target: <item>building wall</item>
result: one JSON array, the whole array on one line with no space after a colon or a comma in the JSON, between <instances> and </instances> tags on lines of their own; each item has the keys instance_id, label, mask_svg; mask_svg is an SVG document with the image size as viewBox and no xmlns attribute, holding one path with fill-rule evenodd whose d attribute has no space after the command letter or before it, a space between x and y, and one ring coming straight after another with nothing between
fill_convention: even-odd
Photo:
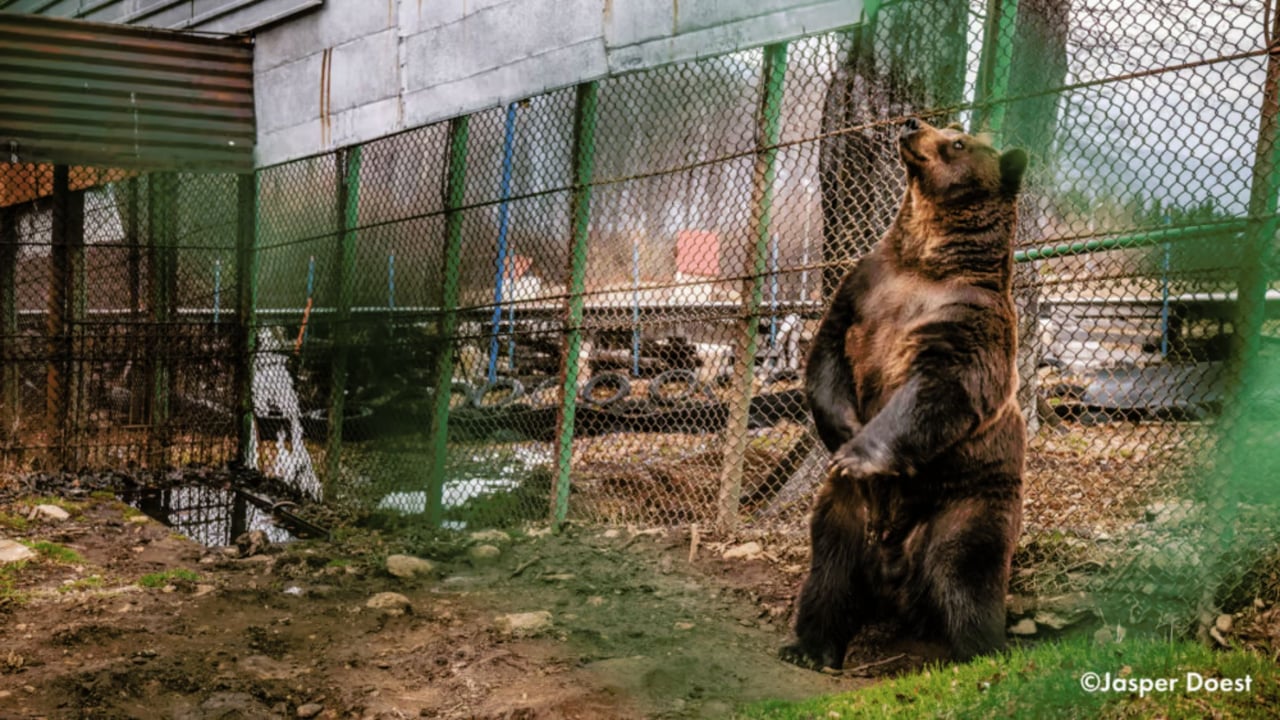
<instances>
[{"instance_id":1,"label":"building wall","mask_svg":"<svg viewBox=\"0 0 1280 720\"><path fill-rule=\"evenodd\" d=\"M863 0L412 0L327 0L321 8L259 31L255 51L255 86L258 126L257 164L266 166L357 143L593 79L826 31L859 22Z\"/></svg>"}]
</instances>

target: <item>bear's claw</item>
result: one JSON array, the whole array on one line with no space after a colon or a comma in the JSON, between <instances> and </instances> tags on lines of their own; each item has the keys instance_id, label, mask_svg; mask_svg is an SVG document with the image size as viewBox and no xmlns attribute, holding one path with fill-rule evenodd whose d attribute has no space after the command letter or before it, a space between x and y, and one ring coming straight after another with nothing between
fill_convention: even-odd
<instances>
[{"instance_id":1,"label":"bear's claw","mask_svg":"<svg viewBox=\"0 0 1280 720\"><path fill-rule=\"evenodd\" d=\"M841 669L843 663L841 658L833 651L821 653L822 657L816 657L807 650L799 643L793 643L780 648L778 655L781 660L803 668L820 672L827 669L836 670Z\"/></svg>"}]
</instances>

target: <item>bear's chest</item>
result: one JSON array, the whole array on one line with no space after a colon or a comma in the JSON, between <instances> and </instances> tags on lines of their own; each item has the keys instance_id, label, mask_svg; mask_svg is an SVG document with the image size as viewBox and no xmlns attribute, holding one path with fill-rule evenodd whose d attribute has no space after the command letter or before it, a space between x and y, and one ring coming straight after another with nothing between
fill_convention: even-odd
<instances>
[{"instance_id":1,"label":"bear's chest","mask_svg":"<svg viewBox=\"0 0 1280 720\"><path fill-rule=\"evenodd\" d=\"M918 331L921 326L938 321L946 307L956 300L956 291L947 285L900 274L884 274L858 298L858 317L846 335L846 356L851 359L861 419L864 423L877 413L892 394L907 381L919 350Z\"/></svg>"}]
</instances>

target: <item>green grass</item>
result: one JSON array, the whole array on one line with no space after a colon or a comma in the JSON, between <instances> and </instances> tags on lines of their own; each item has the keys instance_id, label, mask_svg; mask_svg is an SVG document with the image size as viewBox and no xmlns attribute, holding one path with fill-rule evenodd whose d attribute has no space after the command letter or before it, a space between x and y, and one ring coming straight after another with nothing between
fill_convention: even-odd
<instances>
[{"instance_id":1,"label":"green grass","mask_svg":"<svg viewBox=\"0 0 1280 720\"><path fill-rule=\"evenodd\" d=\"M147 588L161 588L175 581L193 583L198 581L200 577L196 572L185 569L174 569L161 572L147 574L138 579L138 585Z\"/></svg>"},{"instance_id":2,"label":"green grass","mask_svg":"<svg viewBox=\"0 0 1280 720\"><path fill-rule=\"evenodd\" d=\"M79 553L72 549L59 544L46 541L38 541L29 543L29 547L37 552L42 556L56 562L66 564L74 564L81 563L85 560Z\"/></svg>"},{"instance_id":3,"label":"green grass","mask_svg":"<svg viewBox=\"0 0 1280 720\"><path fill-rule=\"evenodd\" d=\"M859 691L796 702L769 701L748 706L737 714L737 718L760 720L816 720L893 717L906 718L1000 718L1009 717L1070 718L1081 717L1132 718L1271 717L1280 712L1280 669L1267 659L1245 651L1217 652L1190 642L1139 641L1104 646L1083 639L1014 650L998 658L982 658L963 665L932 666L920 672L878 683ZM1084 692L1081 677L1088 672L1131 680L1177 678L1175 689L1164 692ZM1207 678L1252 678L1249 692L1187 692L1188 672L1195 672Z\"/></svg>"},{"instance_id":4,"label":"green grass","mask_svg":"<svg viewBox=\"0 0 1280 720\"><path fill-rule=\"evenodd\" d=\"M63 498L54 496L38 496L25 501L32 506L45 505L54 505L68 512L71 516L75 516L83 511L83 504L67 500Z\"/></svg>"},{"instance_id":5,"label":"green grass","mask_svg":"<svg viewBox=\"0 0 1280 720\"><path fill-rule=\"evenodd\" d=\"M105 584L105 580L100 575L94 575L78 579L68 583L58 586L58 593L64 593L78 592L102 588Z\"/></svg>"},{"instance_id":6,"label":"green grass","mask_svg":"<svg viewBox=\"0 0 1280 720\"><path fill-rule=\"evenodd\" d=\"M17 577L25 568L28 564L28 560L21 560L0 566L0 609L9 604L18 605L25 604L29 594L16 590Z\"/></svg>"},{"instance_id":7,"label":"green grass","mask_svg":"<svg viewBox=\"0 0 1280 720\"><path fill-rule=\"evenodd\" d=\"M0 526L18 532L23 532L30 528L30 522L24 517L20 515L8 513L0 513Z\"/></svg>"}]
</instances>

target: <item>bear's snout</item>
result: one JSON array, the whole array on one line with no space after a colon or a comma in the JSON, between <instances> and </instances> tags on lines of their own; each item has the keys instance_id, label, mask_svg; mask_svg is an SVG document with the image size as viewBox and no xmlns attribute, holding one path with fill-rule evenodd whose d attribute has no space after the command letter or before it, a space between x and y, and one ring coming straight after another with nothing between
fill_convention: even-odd
<instances>
[{"instance_id":1,"label":"bear's snout","mask_svg":"<svg viewBox=\"0 0 1280 720\"><path fill-rule=\"evenodd\" d=\"M903 134L906 135L916 132L922 129L922 125L919 119L915 118L907 118L903 124Z\"/></svg>"}]
</instances>

